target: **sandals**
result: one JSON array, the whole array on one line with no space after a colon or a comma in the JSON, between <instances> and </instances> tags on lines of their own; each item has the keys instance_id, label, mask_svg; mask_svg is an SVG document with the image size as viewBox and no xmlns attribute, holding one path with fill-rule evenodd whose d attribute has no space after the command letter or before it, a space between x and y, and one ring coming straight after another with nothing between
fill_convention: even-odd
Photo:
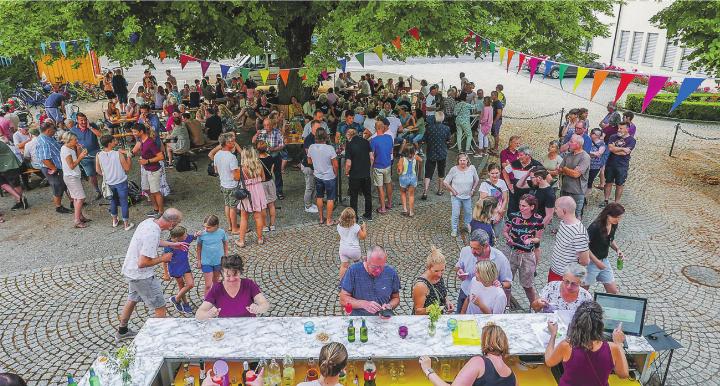
<instances>
[{"instance_id":1,"label":"sandals","mask_svg":"<svg viewBox=\"0 0 720 386\"><path fill-rule=\"evenodd\" d=\"M402 214L400 215L407 217L411 216L410 215L409 212L404 211L400 213Z\"/></svg>"},{"instance_id":2,"label":"sandals","mask_svg":"<svg viewBox=\"0 0 720 386\"><path fill-rule=\"evenodd\" d=\"M235 245L240 248L245 248L246 244L245 243L238 240L238 241L235 242Z\"/></svg>"},{"instance_id":3,"label":"sandals","mask_svg":"<svg viewBox=\"0 0 720 386\"><path fill-rule=\"evenodd\" d=\"M377 213L382 214L386 214L387 212L388 211L384 208L377 208L376 211Z\"/></svg>"},{"instance_id":4,"label":"sandals","mask_svg":"<svg viewBox=\"0 0 720 386\"><path fill-rule=\"evenodd\" d=\"M74 228L80 228L78 229L87 228L88 225L82 222L79 222L74 224Z\"/></svg>"},{"instance_id":5,"label":"sandals","mask_svg":"<svg viewBox=\"0 0 720 386\"><path fill-rule=\"evenodd\" d=\"M440 190L441 191L437 191L436 194L438 196L442 196L444 193L444 191Z\"/></svg>"},{"instance_id":6,"label":"sandals","mask_svg":"<svg viewBox=\"0 0 720 386\"><path fill-rule=\"evenodd\" d=\"M427 201L427 194L425 193L423 193L421 197L421 200L425 201L426 199Z\"/></svg>"},{"instance_id":7,"label":"sandals","mask_svg":"<svg viewBox=\"0 0 720 386\"><path fill-rule=\"evenodd\" d=\"M257 240L258 244L259 245L263 245L265 243L264 238L260 237L262 238L260 238Z\"/></svg>"}]
</instances>

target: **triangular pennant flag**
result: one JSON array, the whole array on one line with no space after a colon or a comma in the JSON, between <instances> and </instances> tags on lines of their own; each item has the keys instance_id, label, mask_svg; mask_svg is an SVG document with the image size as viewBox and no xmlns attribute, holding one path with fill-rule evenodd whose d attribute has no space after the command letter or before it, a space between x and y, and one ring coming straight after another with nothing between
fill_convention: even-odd
<instances>
[{"instance_id":1,"label":"triangular pennant flag","mask_svg":"<svg viewBox=\"0 0 720 386\"><path fill-rule=\"evenodd\" d=\"M589 71L589 68L583 67L578 67L576 77L573 88L574 93L581 82L585 77Z\"/></svg>"},{"instance_id":2,"label":"triangular pennant flag","mask_svg":"<svg viewBox=\"0 0 720 386\"><path fill-rule=\"evenodd\" d=\"M321 76L323 80L327 80L328 78L328 72L326 70L322 70L324 71L321 71Z\"/></svg>"},{"instance_id":3,"label":"triangular pennant flag","mask_svg":"<svg viewBox=\"0 0 720 386\"><path fill-rule=\"evenodd\" d=\"M545 65L543 77L546 78L548 77L552 69L552 68L555 64L555 62L549 60L545 60Z\"/></svg>"},{"instance_id":4,"label":"triangular pennant flag","mask_svg":"<svg viewBox=\"0 0 720 386\"><path fill-rule=\"evenodd\" d=\"M227 65L220 64L221 74L222 79L226 78L231 66Z\"/></svg>"},{"instance_id":5,"label":"triangular pennant flag","mask_svg":"<svg viewBox=\"0 0 720 386\"><path fill-rule=\"evenodd\" d=\"M592 101L594 97L594 96L606 78L608 76L609 72L604 70L596 70L594 73L594 77L592 86L591 91L591 96L590 100Z\"/></svg>"},{"instance_id":6,"label":"triangular pennant flag","mask_svg":"<svg viewBox=\"0 0 720 386\"><path fill-rule=\"evenodd\" d=\"M301 79L303 81L307 80L307 74L302 74Z\"/></svg>"},{"instance_id":7,"label":"triangular pennant flag","mask_svg":"<svg viewBox=\"0 0 720 386\"><path fill-rule=\"evenodd\" d=\"M648 82L646 93L642 105L641 113L644 113L647 107L655 96L660 92L667 81L670 77L660 76L650 76Z\"/></svg>"},{"instance_id":8,"label":"triangular pennant flag","mask_svg":"<svg viewBox=\"0 0 720 386\"><path fill-rule=\"evenodd\" d=\"M504 60L506 48L501 46L499 49L499 59L501 65L503 61Z\"/></svg>"},{"instance_id":9,"label":"triangular pennant flag","mask_svg":"<svg viewBox=\"0 0 720 386\"><path fill-rule=\"evenodd\" d=\"M181 64L181 69L184 69L187 63L191 61L195 61L195 58L185 54L180 54L179 58L180 66Z\"/></svg>"},{"instance_id":10,"label":"triangular pennant flag","mask_svg":"<svg viewBox=\"0 0 720 386\"><path fill-rule=\"evenodd\" d=\"M564 80L564 75L566 71L569 66L570 65L566 64L561 63L560 65L559 63L559 79L561 87L562 88L563 88L562 83L563 78Z\"/></svg>"},{"instance_id":11,"label":"triangular pennant flag","mask_svg":"<svg viewBox=\"0 0 720 386\"><path fill-rule=\"evenodd\" d=\"M474 35L473 31L469 31L468 35L464 38L463 43L467 43Z\"/></svg>"},{"instance_id":12,"label":"triangular pennant flag","mask_svg":"<svg viewBox=\"0 0 720 386\"><path fill-rule=\"evenodd\" d=\"M241 68L241 75L243 79L243 80L247 80L249 76L250 70L247 68Z\"/></svg>"},{"instance_id":13,"label":"triangular pennant flag","mask_svg":"<svg viewBox=\"0 0 720 386\"><path fill-rule=\"evenodd\" d=\"M60 41L59 43L60 49L63 55L63 56L67 56L67 46L65 41Z\"/></svg>"},{"instance_id":14,"label":"triangular pennant flag","mask_svg":"<svg viewBox=\"0 0 720 386\"><path fill-rule=\"evenodd\" d=\"M491 55L491 61L494 61L495 47L496 49L495 43L490 41L489 48Z\"/></svg>"},{"instance_id":15,"label":"triangular pennant flag","mask_svg":"<svg viewBox=\"0 0 720 386\"><path fill-rule=\"evenodd\" d=\"M343 73L346 72L346 68L347 60L346 58L341 58L343 59L338 60L339 67L342 71Z\"/></svg>"},{"instance_id":16,"label":"triangular pennant flag","mask_svg":"<svg viewBox=\"0 0 720 386\"><path fill-rule=\"evenodd\" d=\"M391 42L395 48L399 51L400 51L402 47L401 46L401 41L400 36L396 36L396 38Z\"/></svg>"},{"instance_id":17,"label":"triangular pennant flag","mask_svg":"<svg viewBox=\"0 0 720 386\"><path fill-rule=\"evenodd\" d=\"M675 101L669 112L671 112L675 109L697 89L701 85L705 78L685 78L678 91L678 93Z\"/></svg>"},{"instance_id":18,"label":"triangular pennant flag","mask_svg":"<svg viewBox=\"0 0 720 386\"><path fill-rule=\"evenodd\" d=\"M159 57L161 61L162 62L163 62L165 58L166 60L167 55L166 51L163 50L159 52Z\"/></svg>"},{"instance_id":19,"label":"triangular pennant flag","mask_svg":"<svg viewBox=\"0 0 720 386\"><path fill-rule=\"evenodd\" d=\"M524 53L520 53L518 59L518 68L517 73L519 73L522 68L522 66L525 60L526 56Z\"/></svg>"},{"instance_id":20,"label":"triangular pennant flag","mask_svg":"<svg viewBox=\"0 0 720 386\"><path fill-rule=\"evenodd\" d=\"M531 56L528 63L528 67L530 71L530 82L532 82L532 80L539 64L542 60L540 58L532 57Z\"/></svg>"},{"instance_id":21,"label":"triangular pennant flag","mask_svg":"<svg viewBox=\"0 0 720 386\"><path fill-rule=\"evenodd\" d=\"M383 59L382 58L383 51L383 47L381 45L379 45L375 47L374 48L373 50L382 62Z\"/></svg>"},{"instance_id":22,"label":"triangular pennant flag","mask_svg":"<svg viewBox=\"0 0 720 386\"><path fill-rule=\"evenodd\" d=\"M85 40L85 47L87 52L90 53L91 49L90 48L90 42L89 38Z\"/></svg>"},{"instance_id":23,"label":"triangular pennant flag","mask_svg":"<svg viewBox=\"0 0 720 386\"><path fill-rule=\"evenodd\" d=\"M210 65L210 62L202 60L199 60L200 64L202 73L203 78L204 77Z\"/></svg>"},{"instance_id":24,"label":"triangular pennant flag","mask_svg":"<svg viewBox=\"0 0 720 386\"><path fill-rule=\"evenodd\" d=\"M51 54L56 55L58 48L58 43L56 42L51 42L50 45Z\"/></svg>"},{"instance_id":25,"label":"triangular pennant flag","mask_svg":"<svg viewBox=\"0 0 720 386\"><path fill-rule=\"evenodd\" d=\"M46 44L43 42L40 43L40 48L44 56L46 53Z\"/></svg>"},{"instance_id":26,"label":"triangular pennant flag","mask_svg":"<svg viewBox=\"0 0 720 386\"><path fill-rule=\"evenodd\" d=\"M475 50L477 50L480 46L481 50L485 47L481 45L481 37L477 35L475 37Z\"/></svg>"},{"instance_id":27,"label":"triangular pennant flag","mask_svg":"<svg viewBox=\"0 0 720 386\"><path fill-rule=\"evenodd\" d=\"M614 98L614 103L618 103L617 102L625 91L630 82L637 76L637 74L631 73L621 73L620 80L616 93L615 100Z\"/></svg>"},{"instance_id":28,"label":"triangular pennant flag","mask_svg":"<svg viewBox=\"0 0 720 386\"><path fill-rule=\"evenodd\" d=\"M279 76L283 82L284 86L288 86L288 79L290 71L289 69L280 69L279 72Z\"/></svg>"},{"instance_id":29,"label":"triangular pennant flag","mask_svg":"<svg viewBox=\"0 0 720 386\"><path fill-rule=\"evenodd\" d=\"M481 51L484 52L489 50L489 41L487 39L483 39L482 42L482 46Z\"/></svg>"},{"instance_id":30,"label":"triangular pennant flag","mask_svg":"<svg viewBox=\"0 0 720 386\"><path fill-rule=\"evenodd\" d=\"M266 84L268 76L269 76L269 69L260 69L259 72L263 84Z\"/></svg>"},{"instance_id":31,"label":"triangular pennant flag","mask_svg":"<svg viewBox=\"0 0 720 386\"><path fill-rule=\"evenodd\" d=\"M139 41L140 35L138 32L132 32L129 36L129 42L134 45L135 44Z\"/></svg>"},{"instance_id":32,"label":"triangular pennant flag","mask_svg":"<svg viewBox=\"0 0 720 386\"><path fill-rule=\"evenodd\" d=\"M512 50L508 50L506 68L506 72L510 71L509 70L509 66L513 56L514 56L515 51Z\"/></svg>"},{"instance_id":33,"label":"triangular pennant flag","mask_svg":"<svg viewBox=\"0 0 720 386\"><path fill-rule=\"evenodd\" d=\"M355 55L355 57L364 69L364 52L360 52Z\"/></svg>"},{"instance_id":34,"label":"triangular pennant flag","mask_svg":"<svg viewBox=\"0 0 720 386\"><path fill-rule=\"evenodd\" d=\"M79 45L77 40L74 40L69 43L71 43L73 47L76 52L79 50Z\"/></svg>"},{"instance_id":35,"label":"triangular pennant flag","mask_svg":"<svg viewBox=\"0 0 720 386\"><path fill-rule=\"evenodd\" d=\"M413 27L409 29L408 32L415 40L420 41L419 30L417 27Z\"/></svg>"}]
</instances>

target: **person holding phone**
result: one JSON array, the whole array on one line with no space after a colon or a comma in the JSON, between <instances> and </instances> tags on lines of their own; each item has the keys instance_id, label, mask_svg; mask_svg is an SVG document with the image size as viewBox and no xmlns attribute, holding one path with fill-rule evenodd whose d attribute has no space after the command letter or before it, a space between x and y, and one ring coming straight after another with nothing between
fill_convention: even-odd
<instances>
[{"instance_id":1,"label":"person holding phone","mask_svg":"<svg viewBox=\"0 0 720 386\"><path fill-rule=\"evenodd\" d=\"M557 323L548 321L548 330L550 337L545 353L545 364L549 367L555 366L562 362L564 371L559 381L559 386L607 385L609 376L613 371L620 379L626 379L629 375L628 363L623 348L625 336L622 330L622 323L618 324L612 335L612 342L606 342L603 338L604 325L602 307L594 301L586 301L578 307L569 326L567 338L556 345L556 339L558 328Z\"/></svg>"}]
</instances>

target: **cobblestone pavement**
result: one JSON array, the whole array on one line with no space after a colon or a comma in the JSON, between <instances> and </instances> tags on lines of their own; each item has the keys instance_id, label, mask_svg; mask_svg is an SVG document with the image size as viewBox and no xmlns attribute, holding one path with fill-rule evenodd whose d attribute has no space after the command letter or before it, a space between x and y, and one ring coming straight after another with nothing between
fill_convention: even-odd
<instances>
[{"instance_id":1,"label":"cobblestone pavement","mask_svg":"<svg viewBox=\"0 0 720 386\"><path fill-rule=\"evenodd\" d=\"M638 117L638 149L634 154L623 204L628 208L616 238L629 258L624 270L615 273L622 293L649 298L647 322L661 325L685 346L675 354L669 385L719 385L720 370L720 325L718 321L720 302L717 289L692 282L683 275L682 268L689 265L719 268L720 242L715 230L720 223L719 187L703 182L718 174L717 145L680 136L676 158L665 157L675 123ZM30 263L24 261L22 252L12 253L1 266L0 287L1 345L0 366L25 375L32 385L62 384L64 372L84 373L98 352L113 347L114 326L127 289L119 271L129 234L114 231L100 220L92 224L93 233L67 231L64 223L46 221L43 242L27 243L34 256ZM298 172L288 171L287 199L282 202L281 227L262 248L252 242L240 252L247 260L247 275L257 281L272 304L270 316L328 315L340 313L337 296L337 235L334 229L315 225L315 217L301 211L301 177ZM413 279L423 271L424 260L432 244L440 247L453 266L464 240L449 237L449 198L432 196L429 202L418 201L417 216L411 219L400 216L398 209L371 222L363 249L377 243L389 251L389 263L397 267L402 278L401 313L410 313L410 292ZM487 89L502 79L509 102L507 115L522 116L542 115L563 107L591 106L591 122L597 122L605 111L599 106L555 88L533 82L527 93L517 92L527 86L527 79L518 76L510 77L491 64L481 64L466 73ZM197 185L209 177L171 173L171 183L176 192L172 204L186 211L186 224L194 230L205 214L219 210L222 200L215 188L197 194ZM528 121L506 120L503 135L522 134L540 154L557 129L557 117ZM33 222L42 214L43 205L39 202L32 213L5 216L15 228L4 227L0 232L4 250L20 251L24 238L34 234ZM535 284L537 290L543 287L553 238L548 232L543 241L543 257ZM433 79L429 74L449 78L437 64L406 70ZM587 225L598 212L599 194L596 190L589 199L590 205L584 221ZM140 305L130 327L140 328L150 312ZM194 307L200 303L201 277L196 272L196 286L189 297ZM456 296L458 284L453 276L447 273L450 296ZM688 125L688 129L711 137L712 128ZM91 205L93 218L104 219L103 209ZM522 290L513 292L524 308L528 308ZM176 289L176 285L168 281L165 291L169 297ZM134 209L133 216L139 221L144 205ZM695 156L698 149L708 150L708 157ZM45 192L34 191L38 202ZM169 315L179 317L173 309Z\"/></svg>"}]
</instances>

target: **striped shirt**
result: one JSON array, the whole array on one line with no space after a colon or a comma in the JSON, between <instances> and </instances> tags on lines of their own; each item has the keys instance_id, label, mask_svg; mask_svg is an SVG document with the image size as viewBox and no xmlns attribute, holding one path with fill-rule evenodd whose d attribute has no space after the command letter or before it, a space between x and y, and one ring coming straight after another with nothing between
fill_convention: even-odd
<instances>
[{"instance_id":1,"label":"striped shirt","mask_svg":"<svg viewBox=\"0 0 720 386\"><path fill-rule=\"evenodd\" d=\"M551 258L551 270L558 275L563 275L566 269L570 264L578 262L578 254L589 250L589 238L585 227L579 219L574 225L569 225L561 221L556 237Z\"/></svg>"},{"instance_id":2,"label":"striped shirt","mask_svg":"<svg viewBox=\"0 0 720 386\"><path fill-rule=\"evenodd\" d=\"M62 168L62 164L60 154L61 144L53 137L49 137L44 134L40 134L37 139L36 152L36 157L38 161L42 163L43 160L51 160L56 168Z\"/></svg>"}]
</instances>

